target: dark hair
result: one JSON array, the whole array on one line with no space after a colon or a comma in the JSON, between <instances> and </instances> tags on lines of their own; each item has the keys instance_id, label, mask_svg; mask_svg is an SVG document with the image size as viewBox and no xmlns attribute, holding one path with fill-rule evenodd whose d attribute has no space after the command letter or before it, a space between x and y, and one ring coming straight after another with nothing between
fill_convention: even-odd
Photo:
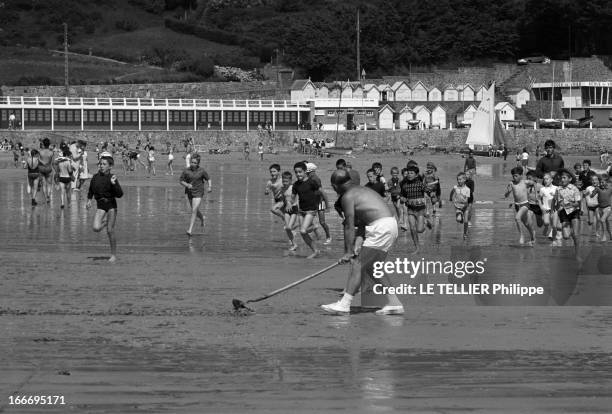
<instances>
[{"instance_id":1,"label":"dark hair","mask_svg":"<svg viewBox=\"0 0 612 414\"><path fill-rule=\"evenodd\" d=\"M516 175L514 174L522 175L523 173L523 168L519 166L512 168L511 173L511 175Z\"/></svg>"},{"instance_id":2,"label":"dark hair","mask_svg":"<svg viewBox=\"0 0 612 414\"><path fill-rule=\"evenodd\" d=\"M201 158L199 154L197 153L193 153L195 154L191 155L191 160L196 159L198 160L198 164L201 160Z\"/></svg>"},{"instance_id":3,"label":"dark hair","mask_svg":"<svg viewBox=\"0 0 612 414\"><path fill-rule=\"evenodd\" d=\"M457 174L457 178L461 176L465 176L467 180L467 176L465 172L460 172Z\"/></svg>"},{"instance_id":4,"label":"dark hair","mask_svg":"<svg viewBox=\"0 0 612 414\"><path fill-rule=\"evenodd\" d=\"M556 148L556 144L553 139L549 139L545 141L544 146L545 148L548 147Z\"/></svg>"},{"instance_id":5,"label":"dark hair","mask_svg":"<svg viewBox=\"0 0 612 414\"><path fill-rule=\"evenodd\" d=\"M378 168L382 169L382 164L378 162L376 162L372 164L372 169L374 169Z\"/></svg>"},{"instance_id":6,"label":"dark hair","mask_svg":"<svg viewBox=\"0 0 612 414\"><path fill-rule=\"evenodd\" d=\"M561 176L564 174L568 175L572 181L574 180L574 176L569 170L565 168L562 168L557 171L557 175Z\"/></svg>"},{"instance_id":7,"label":"dark hair","mask_svg":"<svg viewBox=\"0 0 612 414\"><path fill-rule=\"evenodd\" d=\"M585 159L584 161L583 159L583 164L587 164L587 165L591 166L591 160L589 159Z\"/></svg>"},{"instance_id":8,"label":"dark hair","mask_svg":"<svg viewBox=\"0 0 612 414\"><path fill-rule=\"evenodd\" d=\"M537 176L533 170L528 170L525 175L527 176L525 177L535 177L533 178L537 177Z\"/></svg>"},{"instance_id":9,"label":"dark hair","mask_svg":"<svg viewBox=\"0 0 612 414\"><path fill-rule=\"evenodd\" d=\"M306 171L306 164L303 162L298 162L294 164L294 170L299 168L300 169L304 171Z\"/></svg>"},{"instance_id":10,"label":"dark hair","mask_svg":"<svg viewBox=\"0 0 612 414\"><path fill-rule=\"evenodd\" d=\"M50 142L49 138L44 138L42 141L43 146L44 148L48 148L50 146Z\"/></svg>"},{"instance_id":11,"label":"dark hair","mask_svg":"<svg viewBox=\"0 0 612 414\"><path fill-rule=\"evenodd\" d=\"M576 163L575 163L573 167L576 169L578 166L578 168L582 168L582 163L578 162Z\"/></svg>"},{"instance_id":12,"label":"dark hair","mask_svg":"<svg viewBox=\"0 0 612 414\"><path fill-rule=\"evenodd\" d=\"M61 148L62 152L62 155L65 157L69 157L71 156L71 152L69 148L66 146L65 146Z\"/></svg>"},{"instance_id":13,"label":"dark hair","mask_svg":"<svg viewBox=\"0 0 612 414\"><path fill-rule=\"evenodd\" d=\"M366 171L366 175L370 173L375 174L375 172L373 168L371 168Z\"/></svg>"},{"instance_id":14,"label":"dark hair","mask_svg":"<svg viewBox=\"0 0 612 414\"><path fill-rule=\"evenodd\" d=\"M397 166L393 166L390 171L392 174L395 170L396 171L399 173L399 168Z\"/></svg>"},{"instance_id":15,"label":"dark hair","mask_svg":"<svg viewBox=\"0 0 612 414\"><path fill-rule=\"evenodd\" d=\"M339 167L345 168L346 166L346 161L343 159L338 159L336 162L336 168L341 168Z\"/></svg>"},{"instance_id":16,"label":"dark hair","mask_svg":"<svg viewBox=\"0 0 612 414\"><path fill-rule=\"evenodd\" d=\"M282 170L281 169L280 165L275 163L275 164L270 165L269 170L274 169L276 169L278 171Z\"/></svg>"},{"instance_id":17,"label":"dark hair","mask_svg":"<svg viewBox=\"0 0 612 414\"><path fill-rule=\"evenodd\" d=\"M411 171L418 175L419 173L419 168L415 165L411 164L407 166L406 170L409 172Z\"/></svg>"},{"instance_id":18,"label":"dark hair","mask_svg":"<svg viewBox=\"0 0 612 414\"><path fill-rule=\"evenodd\" d=\"M106 156L104 156L100 158L100 162L102 160L107 160L110 166L114 166L114 159L112 157Z\"/></svg>"},{"instance_id":19,"label":"dark hair","mask_svg":"<svg viewBox=\"0 0 612 414\"><path fill-rule=\"evenodd\" d=\"M284 171L282 174L282 178L285 179L285 178L290 179L294 178L293 177L292 173L289 171Z\"/></svg>"},{"instance_id":20,"label":"dark hair","mask_svg":"<svg viewBox=\"0 0 612 414\"><path fill-rule=\"evenodd\" d=\"M402 168L401 173L403 175L405 171L406 173L408 171L407 168Z\"/></svg>"}]
</instances>

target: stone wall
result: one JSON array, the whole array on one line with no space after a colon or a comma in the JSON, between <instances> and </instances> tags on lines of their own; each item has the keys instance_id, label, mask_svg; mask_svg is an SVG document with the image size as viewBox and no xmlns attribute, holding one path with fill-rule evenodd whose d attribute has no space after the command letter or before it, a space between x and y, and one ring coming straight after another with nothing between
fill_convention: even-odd
<instances>
[{"instance_id":1,"label":"stone wall","mask_svg":"<svg viewBox=\"0 0 612 414\"><path fill-rule=\"evenodd\" d=\"M74 85L70 87L70 95L76 97L122 97L145 98L188 98L215 99L221 98L228 99L289 99L289 90L279 89L277 81L258 81L256 82L217 82L183 83L135 84L89 85ZM65 88L61 86L1 86L0 95L7 96L54 96L58 97L65 96Z\"/></svg>"},{"instance_id":2,"label":"stone wall","mask_svg":"<svg viewBox=\"0 0 612 414\"><path fill-rule=\"evenodd\" d=\"M144 142L149 138L154 145L162 146L167 142L179 143L186 139L193 139L196 144L212 147L230 146L237 147L248 141L254 147L260 140L267 145L271 139L266 133L260 134L256 131L116 131L63 131L59 132L39 131L10 131L2 130L0 134L0 140L8 139L14 142L21 142L25 145L31 145L47 135L55 141L64 140L68 141L82 139L91 143L111 140L128 142L132 146L139 139ZM438 146L453 150L464 148L468 129L459 130L389 131L339 131L337 137L337 146L343 148L361 148L366 140L370 149L378 147L397 149L419 146L425 143L429 146ZM537 145L543 146L545 140L554 139L563 153L574 154L597 151L603 148L612 148L612 129L568 129L564 130L544 129L539 130L523 129L505 131L508 145L511 150L526 147L533 151ZM336 136L335 131L274 131L274 140L279 147L290 147L294 141L303 138L326 139L333 140Z\"/></svg>"}]
</instances>

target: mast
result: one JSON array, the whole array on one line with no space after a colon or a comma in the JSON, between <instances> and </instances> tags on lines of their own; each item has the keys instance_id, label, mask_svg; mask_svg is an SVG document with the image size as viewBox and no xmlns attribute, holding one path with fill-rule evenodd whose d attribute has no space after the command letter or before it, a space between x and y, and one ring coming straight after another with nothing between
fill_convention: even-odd
<instances>
[{"instance_id":1,"label":"mast","mask_svg":"<svg viewBox=\"0 0 612 414\"><path fill-rule=\"evenodd\" d=\"M357 79L361 79L361 74L360 53L360 23L359 19L360 15L360 11L358 7L357 9L356 24L356 53Z\"/></svg>"},{"instance_id":2,"label":"mast","mask_svg":"<svg viewBox=\"0 0 612 414\"><path fill-rule=\"evenodd\" d=\"M554 89L555 63L553 59L552 64L552 74L551 93L551 104L550 115L550 119L553 119L553 115L554 97Z\"/></svg>"}]
</instances>

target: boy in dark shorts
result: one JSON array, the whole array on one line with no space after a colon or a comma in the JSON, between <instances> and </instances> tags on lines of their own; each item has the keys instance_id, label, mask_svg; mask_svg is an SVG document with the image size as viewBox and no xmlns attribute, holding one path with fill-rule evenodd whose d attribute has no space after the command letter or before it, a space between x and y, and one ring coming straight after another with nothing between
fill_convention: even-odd
<instances>
[{"instance_id":1,"label":"boy in dark shorts","mask_svg":"<svg viewBox=\"0 0 612 414\"><path fill-rule=\"evenodd\" d=\"M106 226L111 250L110 262L116 262L116 241L114 229L116 220L117 208L116 198L121 198L123 193L116 176L111 173L111 169L114 164L114 161L110 153L103 153L99 162L99 172L94 175L91 180L88 192L86 207L87 209L91 208L92 202L92 198L96 198L97 207L93 223L93 232L99 232Z\"/></svg>"},{"instance_id":2,"label":"boy in dark shorts","mask_svg":"<svg viewBox=\"0 0 612 414\"><path fill-rule=\"evenodd\" d=\"M283 183L281 178L279 174L281 169L279 164L273 164L269 167L270 177L271 177L266 184L265 195L272 193L274 201L271 209L271 213L279 217L284 220L284 214L282 210L284 203L282 192Z\"/></svg>"},{"instance_id":3,"label":"boy in dark shorts","mask_svg":"<svg viewBox=\"0 0 612 414\"><path fill-rule=\"evenodd\" d=\"M529 211L529 206L527 186L523 178L523 168L519 166L514 168L511 170L512 178L512 182L508 184L504 197L505 199L511 194L513 195L514 207L516 212L515 221L519 235L519 244L525 244L525 238L521 226L521 221L526 228L527 228L530 239L527 243L528 246L533 246L535 242L535 232L531 218L532 213Z\"/></svg>"},{"instance_id":4,"label":"boy in dark shorts","mask_svg":"<svg viewBox=\"0 0 612 414\"><path fill-rule=\"evenodd\" d=\"M386 196L385 191L385 186L382 182L378 181L378 178L375 173L374 169L369 169L366 173L368 181L364 186L373 190L383 198Z\"/></svg>"},{"instance_id":5,"label":"boy in dark shorts","mask_svg":"<svg viewBox=\"0 0 612 414\"><path fill-rule=\"evenodd\" d=\"M194 153L190 159L190 167L184 170L180 177L180 183L185 189L185 193L192 210L191 213L190 224L186 234L191 237L196 218L201 219L201 226L204 227L204 217L199 209L205 190L204 182L207 182L207 192L212 192L212 183L209 176L205 170L200 167L200 156L198 153Z\"/></svg>"},{"instance_id":6,"label":"boy in dark shorts","mask_svg":"<svg viewBox=\"0 0 612 414\"><path fill-rule=\"evenodd\" d=\"M292 173L288 171L282 172L282 196L283 200L284 228L288 237L290 246L288 250L294 251L298 248L294 238L293 230L298 217L298 207L292 203Z\"/></svg>"},{"instance_id":7,"label":"boy in dark shorts","mask_svg":"<svg viewBox=\"0 0 612 414\"><path fill-rule=\"evenodd\" d=\"M567 239L571 236L574 242L576 253L578 255L579 243L580 217L581 194L577 187L571 183L574 178L568 169L563 169L558 170L557 174L560 175L561 184L557 190L554 201L554 204L558 212L558 216L562 226L563 239Z\"/></svg>"},{"instance_id":8,"label":"boy in dark shorts","mask_svg":"<svg viewBox=\"0 0 612 414\"><path fill-rule=\"evenodd\" d=\"M528 207L530 211L535 217L536 223L538 227L542 227L544 223L543 220L543 213L539 201L539 196L542 185L537 182L537 177L535 171L529 170L525 175L525 183L527 188L528 202Z\"/></svg>"},{"instance_id":9,"label":"boy in dark shorts","mask_svg":"<svg viewBox=\"0 0 612 414\"><path fill-rule=\"evenodd\" d=\"M291 203L294 204L299 197L298 211L300 222L300 233L305 243L312 249L313 253L306 258L310 259L317 257L320 252L310 234L316 228L314 222L315 216L317 216L319 201L320 186L316 180L311 180L306 173L307 168L305 162L299 162L294 165L294 170L297 180L292 186L292 198Z\"/></svg>"},{"instance_id":10,"label":"boy in dark shorts","mask_svg":"<svg viewBox=\"0 0 612 414\"><path fill-rule=\"evenodd\" d=\"M322 227L325 233L326 238L323 244L328 246L331 242L331 236L329 227L326 222L326 218L325 216L326 212L329 207L329 202L328 198L326 194L322 188L322 183L316 172L317 166L313 163L308 162L304 161L306 168L306 172L310 180L314 181L318 184L319 188L319 199L317 213L318 218L320 226ZM318 233L315 233L318 239Z\"/></svg>"},{"instance_id":11,"label":"boy in dark shorts","mask_svg":"<svg viewBox=\"0 0 612 414\"><path fill-rule=\"evenodd\" d=\"M431 223L426 216L426 203L425 196L426 186L419 177L419 168L410 164L407 168L407 178L400 183L401 191L401 201L405 202L407 218L412 239L415 245L415 249L414 253L417 253L419 249L419 243L418 234L425 232L425 223L430 230L432 227Z\"/></svg>"}]
</instances>

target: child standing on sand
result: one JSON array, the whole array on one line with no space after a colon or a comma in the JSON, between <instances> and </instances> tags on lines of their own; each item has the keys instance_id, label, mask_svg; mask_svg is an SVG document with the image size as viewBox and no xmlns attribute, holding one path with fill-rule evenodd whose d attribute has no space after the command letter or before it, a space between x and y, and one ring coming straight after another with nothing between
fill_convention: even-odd
<instances>
[{"instance_id":1,"label":"child standing on sand","mask_svg":"<svg viewBox=\"0 0 612 414\"><path fill-rule=\"evenodd\" d=\"M612 193L612 180L607 174L603 174L601 178L601 183L600 187L596 189L598 198L599 221L601 228L601 237L600 241L604 242L612 239L612 234L608 220L612 211L611 203Z\"/></svg>"},{"instance_id":2,"label":"child standing on sand","mask_svg":"<svg viewBox=\"0 0 612 414\"><path fill-rule=\"evenodd\" d=\"M114 229L116 220L117 210L117 205L116 198L122 198L123 192L116 177L111 171L114 161L110 153L102 153L99 163L99 172L94 175L91 180L88 193L86 208L90 210L92 203L92 198L95 197L97 206L92 228L94 232L99 232L106 226L111 250L110 262L116 262L116 241Z\"/></svg>"}]
</instances>

